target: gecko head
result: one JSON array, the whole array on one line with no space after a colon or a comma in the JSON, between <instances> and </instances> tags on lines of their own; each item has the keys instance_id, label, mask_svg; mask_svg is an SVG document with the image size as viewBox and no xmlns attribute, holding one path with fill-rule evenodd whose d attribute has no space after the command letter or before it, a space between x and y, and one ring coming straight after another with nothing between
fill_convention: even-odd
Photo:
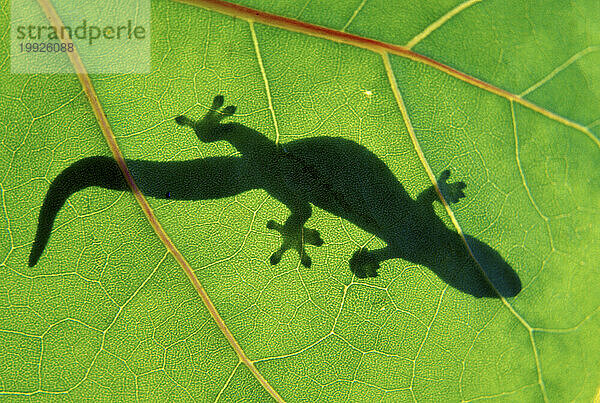
<instances>
[{"instance_id":1,"label":"gecko head","mask_svg":"<svg viewBox=\"0 0 600 403\"><path fill-rule=\"evenodd\" d=\"M497 251L478 239L468 234L463 234L466 240L473 257L484 274L500 296L505 297L514 297L521 291L522 285L519 277L515 271L502 257Z\"/></svg>"},{"instance_id":2,"label":"gecko head","mask_svg":"<svg viewBox=\"0 0 600 403\"><path fill-rule=\"evenodd\" d=\"M497 298L502 297L507 298L516 296L523 289L519 276L507 261L493 248L477 238L465 233L462 236L455 231L448 229L439 229L418 243L417 248L413 248L411 259L428 267L445 282L458 290L476 297Z\"/></svg>"}]
</instances>

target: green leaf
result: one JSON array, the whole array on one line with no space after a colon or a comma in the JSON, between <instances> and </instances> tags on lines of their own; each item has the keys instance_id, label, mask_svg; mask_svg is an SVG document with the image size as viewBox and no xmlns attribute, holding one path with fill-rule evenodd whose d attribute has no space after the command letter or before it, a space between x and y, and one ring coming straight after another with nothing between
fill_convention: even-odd
<instances>
[{"instance_id":1,"label":"green leaf","mask_svg":"<svg viewBox=\"0 0 600 403\"><path fill-rule=\"evenodd\" d=\"M436 212L450 229L473 235L496 250L516 271L524 287L517 296L505 299L473 297L448 285L426 267L397 258L383 262L376 278L358 279L348 269L348 261L358 247L380 248L385 242L318 207L306 225L319 230L326 244L308 248L313 266L303 267L294 251L286 253L279 264L271 265L268 258L281 242L278 234L265 228L268 220L285 221L289 211L262 189L210 201L148 200L161 225L192 268L236 341L262 377L287 401L429 400L590 401L600 391L599 349L600 175L600 3L594 0L569 2L445 1L392 4L378 0L344 2L246 1L246 7L356 35L352 37L305 27L236 9L237 19L217 3L200 1L200 7L161 0L152 2L152 72L147 75L92 75L91 79L123 155L129 159L176 161L237 154L228 142L200 143L191 130L174 124L180 114L200 119L217 93L238 107L234 120L282 143L315 136L338 136L364 145L384 161L414 200L445 168L467 183L466 198L446 209L436 204ZM71 196L57 217L49 243L37 266L27 266L41 205L52 180L74 162L93 155L111 155L85 93L75 75L12 75L9 60L9 3L2 0L0 95L0 210L0 394L12 397L142 400L159 399L262 401L272 398L248 366L241 362L176 260L160 241L131 193L90 187ZM391 46L409 44L416 54ZM378 40L364 48L359 38Z\"/></svg>"}]
</instances>

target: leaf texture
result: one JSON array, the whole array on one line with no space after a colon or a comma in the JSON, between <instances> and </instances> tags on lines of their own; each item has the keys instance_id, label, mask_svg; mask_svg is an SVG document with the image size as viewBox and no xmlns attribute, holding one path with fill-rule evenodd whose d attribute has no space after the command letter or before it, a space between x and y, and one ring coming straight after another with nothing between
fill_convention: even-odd
<instances>
[{"instance_id":1,"label":"leaf texture","mask_svg":"<svg viewBox=\"0 0 600 403\"><path fill-rule=\"evenodd\" d=\"M383 247L383 241L326 211L314 208L308 226L319 229L326 244L310 250L313 266L304 268L290 251L277 266L268 261L281 239L265 225L270 220L284 221L289 211L262 189L210 201L146 200L175 246L188 262L238 344L261 376L287 401L468 401L486 399L501 401L590 401L600 388L598 333L600 238L600 24L598 1L552 2L467 1L401 2L246 1L241 6L412 50L461 73L461 78L420 59L346 42L293 25L281 26L240 11L234 17L211 1L188 4L158 0L152 2L152 72L147 75L90 75L124 158L166 161L237 155L225 141L202 145L191 131L173 123L180 114L201 118L217 93L238 107L235 120L281 143L316 136L339 136L362 144L384 161L414 200L446 168L468 184L466 199L448 208L435 206L448 228L476 236L499 252L518 273L524 288L516 297L505 299L476 298L450 287L425 267L396 258L383 263L378 278L358 279L348 270L348 259L358 247ZM228 342L178 264L153 231L132 194L91 187L72 196L59 214L46 251L35 268L26 265L36 228L38 212L52 179L77 160L94 155L111 155L80 82L72 75L11 75L9 59L9 3L2 0L0 95L0 195L0 392L4 397L254 401L274 399Z\"/></svg>"}]
</instances>

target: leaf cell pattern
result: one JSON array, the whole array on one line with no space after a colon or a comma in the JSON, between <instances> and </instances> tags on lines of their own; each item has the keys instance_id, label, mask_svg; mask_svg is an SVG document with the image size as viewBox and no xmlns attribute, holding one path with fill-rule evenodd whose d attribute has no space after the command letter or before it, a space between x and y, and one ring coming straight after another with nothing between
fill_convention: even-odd
<instances>
[{"instance_id":1,"label":"leaf cell pattern","mask_svg":"<svg viewBox=\"0 0 600 403\"><path fill-rule=\"evenodd\" d=\"M216 92L236 100L241 122L280 142L319 135L340 136L366 146L388 165L413 199L447 168L469 179L467 203L436 210L448 227L475 235L502 253L522 278L523 290L515 299L480 300L452 289L423 267L396 259L383 264L378 278L358 279L347 270L346 256L359 247L380 247L381 241L324 211L316 210L308 224L318 224L326 244L314 251L311 269L284 255L279 266L271 266L267 258L279 239L264 228L269 219L285 220L286 212L262 190L208 202L177 203L149 198L148 203L179 252L184 255L254 370L243 362L215 322L171 253L166 251L131 194L102 191L92 188L71 197L56 222L52 238L59 246L33 269L26 266L41 201L52 179L75 160L94 155L111 155L85 93L75 77L60 75L19 76L10 74L7 1L2 1L2 29L0 185L1 305L0 325L1 393L5 396L136 399L239 400L439 400L592 400L600 383L598 370L599 282L595 267L600 259L598 142L600 100L599 5L592 1L541 3L481 1L398 4L399 14L387 12L384 1L324 2L248 1L241 5L413 50L464 74L461 78L431 63L391 52L385 52L253 18L240 12L234 19L217 1L197 2L201 7L160 0L153 2L152 73L146 76L90 76L123 155L129 159L180 160L236 154L227 144L199 145L187 130L173 128L172 119L182 113L201 115ZM260 377L277 392L270 394Z\"/></svg>"}]
</instances>

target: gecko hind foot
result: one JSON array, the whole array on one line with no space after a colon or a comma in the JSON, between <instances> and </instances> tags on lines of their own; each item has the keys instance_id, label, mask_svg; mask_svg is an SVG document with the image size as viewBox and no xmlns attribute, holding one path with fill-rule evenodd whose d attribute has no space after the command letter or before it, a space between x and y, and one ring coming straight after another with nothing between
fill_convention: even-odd
<instances>
[{"instance_id":1,"label":"gecko hind foot","mask_svg":"<svg viewBox=\"0 0 600 403\"><path fill-rule=\"evenodd\" d=\"M460 199L465 197L464 191L462 190L466 188L466 184L462 181L453 183L446 183L450 176L450 170L446 169L440 175L438 179L438 186L444 198L448 203L452 204L457 203Z\"/></svg>"},{"instance_id":2,"label":"gecko hind foot","mask_svg":"<svg viewBox=\"0 0 600 403\"><path fill-rule=\"evenodd\" d=\"M280 233L282 237L282 243L279 249L270 256L270 263L273 265L279 263L284 253L290 249L295 249L299 254L301 264L306 267L310 267L312 263L310 256L305 252L304 245L307 244L318 246L323 245L323 241L318 231L310 228L304 227L298 228L279 224L273 220L269 220L266 225L267 229L272 229Z\"/></svg>"},{"instance_id":3,"label":"gecko hind foot","mask_svg":"<svg viewBox=\"0 0 600 403\"><path fill-rule=\"evenodd\" d=\"M380 267L379 262L375 255L366 249L359 249L354 253L349 262L350 269L358 278L377 277L378 275L377 271Z\"/></svg>"}]
</instances>

